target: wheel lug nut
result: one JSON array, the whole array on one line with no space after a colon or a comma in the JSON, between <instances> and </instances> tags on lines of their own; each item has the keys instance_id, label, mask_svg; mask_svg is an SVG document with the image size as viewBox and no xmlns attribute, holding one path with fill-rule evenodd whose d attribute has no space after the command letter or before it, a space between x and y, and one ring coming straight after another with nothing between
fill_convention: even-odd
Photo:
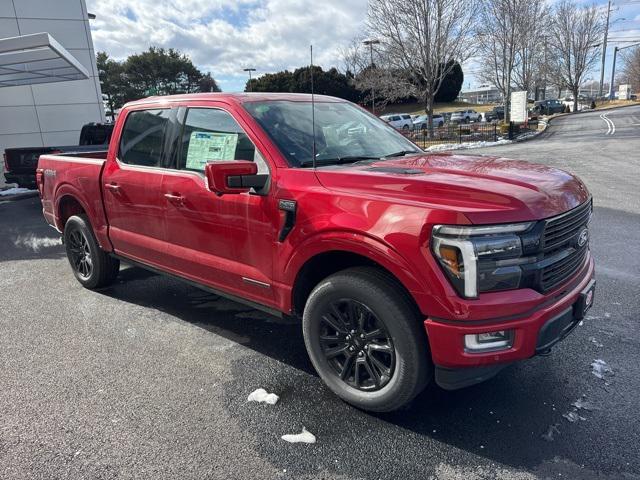
<instances>
[{"instance_id":1,"label":"wheel lug nut","mask_svg":"<svg viewBox=\"0 0 640 480\"><path fill-rule=\"evenodd\" d=\"M354 351L354 347L352 345L350 348L349 346L349 351L352 352Z\"/></svg>"},{"instance_id":2,"label":"wheel lug nut","mask_svg":"<svg viewBox=\"0 0 640 480\"><path fill-rule=\"evenodd\" d=\"M365 334L360 334L360 338L363 339L365 339Z\"/></svg>"},{"instance_id":3,"label":"wheel lug nut","mask_svg":"<svg viewBox=\"0 0 640 480\"><path fill-rule=\"evenodd\" d=\"M361 357L365 354L363 353L365 352L361 351L359 353L358 351L358 356Z\"/></svg>"},{"instance_id":4,"label":"wheel lug nut","mask_svg":"<svg viewBox=\"0 0 640 480\"><path fill-rule=\"evenodd\" d=\"M351 332L350 332L352 335L356 333L355 330L351 330Z\"/></svg>"},{"instance_id":5,"label":"wheel lug nut","mask_svg":"<svg viewBox=\"0 0 640 480\"><path fill-rule=\"evenodd\" d=\"M346 340L351 340L351 335L347 335L346 338Z\"/></svg>"}]
</instances>

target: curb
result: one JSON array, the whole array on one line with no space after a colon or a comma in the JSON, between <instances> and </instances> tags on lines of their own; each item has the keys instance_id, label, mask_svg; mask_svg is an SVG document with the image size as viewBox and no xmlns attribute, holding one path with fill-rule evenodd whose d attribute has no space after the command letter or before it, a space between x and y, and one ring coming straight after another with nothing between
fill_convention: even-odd
<instances>
[{"instance_id":1,"label":"curb","mask_svg":"<svg viewBox=\"0 0 640 480\"><path fill-rule=\"evenodd\" d=\"M38 191L33 191L31 192L27 192L13 195L1 196L0 197L0 202L3 201L16 201L39 196L38 195Z\"/></svg>"}]
</instances>

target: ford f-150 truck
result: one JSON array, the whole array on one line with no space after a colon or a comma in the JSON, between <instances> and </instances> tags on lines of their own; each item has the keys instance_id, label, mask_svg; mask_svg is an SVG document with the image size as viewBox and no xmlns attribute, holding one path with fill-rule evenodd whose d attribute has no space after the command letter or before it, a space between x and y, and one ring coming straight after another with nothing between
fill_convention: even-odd
<instances>
[{"instance_id":1,"label":"ford f-150 truck","mask_svg":"<svg viewBox=\"0 0 640 480\"><path fill-rule=\"evenodd\" d=\"M177 277L190 283L272 313L300 318L305 344L314 368L332 391L351 404L370 411L391 411L408 403L432 380L445 389L456 389L488 379L513 362L547 352L579 323L593 302L595 281L588 231L593 202L583 183L571 174L551 167L500 158L459 156L446 153L427 154L382 121L349 102L324 96L255 93L251 94L199 94L150 98L126 104L117 120L108 152L81 155L42 155L36 176L46 220L62 233L70 265L79 283L90 289L108 286L118 275L120 261Z\"/></svg>"}]
</instances>

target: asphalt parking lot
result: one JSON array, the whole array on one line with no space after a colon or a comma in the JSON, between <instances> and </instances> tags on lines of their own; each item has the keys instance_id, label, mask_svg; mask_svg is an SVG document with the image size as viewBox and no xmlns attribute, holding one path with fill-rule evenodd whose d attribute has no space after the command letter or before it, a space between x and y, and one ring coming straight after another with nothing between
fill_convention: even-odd
<instances>
[{"instance_id":1,"label":"asphalt parking lot","mask_svg":"<svg viewBox=\"0 0 640 480\"><path fill-rule=\"evenodd\" d=\"M640 335L637 328L640 310L640 141L640 107L612 111L608 117L619 127L612 136L597 112L557 119L545 134L533 141L465 153L488 153L529 159L557 165L580 175L593 192L596 208L590 239L598 270L597 302L583 323L547 357L537 357L509 368L486 383L451 393L431 386L406 410L384 415L368 415L341 402L324 387L307 358L299 324L269 316L164 277L135 268L124 268L116 285L97 292L82 289L73 277L55 231L43 222L37 197L15 200L0 197L0 465L0 478L105 478L272 478L523 479L548 478L595 479L640 479ZM281 396L276 406L246 402L247 394L260 387ZM317 436L316 445L290 444L280 439L282 434L297 433L304 427ZM594 360L603 360L611 370L598 377L592 373Z\"/></svg>"}]
</instances>

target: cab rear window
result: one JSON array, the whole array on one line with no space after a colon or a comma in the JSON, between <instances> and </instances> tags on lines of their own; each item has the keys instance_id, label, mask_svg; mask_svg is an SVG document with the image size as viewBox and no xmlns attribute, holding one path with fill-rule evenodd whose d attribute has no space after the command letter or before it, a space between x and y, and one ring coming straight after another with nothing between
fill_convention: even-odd
<instances>
[{"instance_id":1,"label":"cab rear window","mask_svg":"<svg viewBox=\"0 0 640 480\"><path fill-rule=\"evenodd\" d=\"M128 114L121 136L118 157L120 161L127 164L151 167L161 167L162 151L165 134L169 120L171 109L134 110Z\"/></svg>"}]
</instances>

